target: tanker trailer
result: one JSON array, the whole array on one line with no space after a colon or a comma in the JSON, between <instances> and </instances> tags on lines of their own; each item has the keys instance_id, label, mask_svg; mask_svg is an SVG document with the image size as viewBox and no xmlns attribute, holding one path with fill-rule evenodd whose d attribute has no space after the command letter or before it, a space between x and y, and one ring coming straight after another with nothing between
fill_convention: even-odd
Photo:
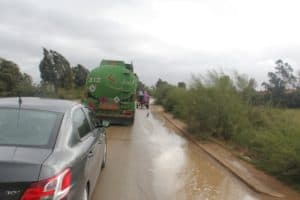
<instances>
[{"instance_id":1,"label":"tanker trailer","mask_svg":"<svg viewBox=\"0 0 300 200\"><path fill-rule=\"evenodd\" d=\"M95 111L97 118L109 120L112 124L133 124L134 120L135 110L135 105L137 85L138 80L136 75L133 71L133 64L127 64L122 61L108 60L103 60L100 65L100 66L92 70L87 79L86 85L87 95L85 102L91 109Z\"/></svg>"}]
</instances>

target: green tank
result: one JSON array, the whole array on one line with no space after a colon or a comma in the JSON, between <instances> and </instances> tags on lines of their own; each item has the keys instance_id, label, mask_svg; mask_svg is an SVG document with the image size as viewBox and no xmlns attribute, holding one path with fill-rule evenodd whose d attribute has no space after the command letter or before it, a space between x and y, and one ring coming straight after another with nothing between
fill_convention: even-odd
<instances>
[{"instance_id":1,"label":"green tank","mask_svg":"<svg viewBox=\"0 0 300 200\"><path fill-rule=\"evenodd\" d=\"M134 122L135 106L137 83L138 82L136 74L133 73L133 64L127 64L123 61L107 60L103 60L100 65L100 66L92 70L87 78L86 84L87 96L85 102L90 108L94 110L96 114L99 119L107 119L111 121L111 123L122 123L131 124Z\"/></svg>"}]
</instances>

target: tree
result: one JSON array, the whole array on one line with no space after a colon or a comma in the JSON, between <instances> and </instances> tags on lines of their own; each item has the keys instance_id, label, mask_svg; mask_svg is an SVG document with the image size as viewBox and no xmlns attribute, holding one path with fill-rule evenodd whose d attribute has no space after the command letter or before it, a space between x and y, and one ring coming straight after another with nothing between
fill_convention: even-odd
<instances>
[{"instance_id":1,"label":"tree","mask_svg":"<svg viewBox=\"0 0 300 200\"><path fill-rule=\"evenodd\" d=\"M81 87L85 85L88 74L89 74L89 70L82 65L80 64L78 64L78 65L72 68L72 70L74 78L74 83L77 87Z\"/></svg>"},{"instance_id":2,"label":"tree","mask_svg":"<svg viewBox=\"0 0 300 200\"><path fill-rule=\"evenodd\" d=\"M262 85L269 93L270 91L271 98L274 103L279 104L283 103L284 98L286 90L295 88L297 80L293 73L293 69L290 64L281 60L277 60L279 61L276 61L275 72L269 72L268 74L269 80L268 84L267 82L263 82Z\"/></svg>"},{"instance_id":3,"label":"tree","mask_svg":"<svg viewBox=\"0 0 300 200\"><path fill-rule=\"evenodd\" d=\"M32 79L31 76L25 73L23 75L20 71L19 66L11 61L6 60L4 59L0 59L0 95L3 96L14 96L19 94L23 95L25 90L26 90L26 95L32 95L33 91ZM30 90L30 94L28 93Z\"/></svg>"},{"instance_id":4,"label":"tree","mask_svg":"<svg viewBox=\"0 0 300 200\"><path fill-rule=\"evenodd\" d=\"M186 89L186 83L184 82L178 82L178 85L176 85L180 88L182 88Z\"/></svg>"},{"instance_id":5,"label":"tree","mask_svg":"<svg viewBox=\"0 0 300 200\"><path fill-rule=\"evenodd\" d=\"M159 78L155 85L155 88L154 95L156 99L156 103L164 105L164 104L163 100L164 102L166 98L166 94L167 95L169 90L174 87L176 86L171 85Z\"/></svg>"},{"instance_id":6,"label":"tree","mask_svg":"<svg viewBox=\"0 0 300 200\"><path fill-rule=\"evenodd\" d=\"M284 89L290 89L295 88L297 79L296 78L293 73L294 70L293 70L292 66L288 63L286 62L285 64L282 60L278 60L276 63L276 68L275 66L276 71L275 73L281 78L283 86L286 88Z\"/></svg>"},{"instance_id":7,"label":"tree","mask_svg":"<svg viewBox=\"0 0 300 200\"><path fill-rule=\"evenodd\" d=\"M0 67L0 77L2 92L11 92L16 89L17 84L22 75L20 72L19 67L14 63L13 62L2 59L2 61Z\"/></svg>"},{"instance_id":8,"label":"tree","mask_svg":"<svg viewBox=\"0 0 300 200\"><path fill-rule=\"evenodd\" d=\"M159 78L155 85L156 88L158 88L162 85L168 84L168 82L164 81L163 80Z\"/></svg>"},{"instance_id":9,"label":"tree","mask_svg":"<svg viewBox=\"0 0 300 200\"><path fill-rule=\"evenodd\" d=\"M256 92L255 88L257 87L257 83L255 79L253 78L248 78L248 76L246 75L238 74L236 71L235 76L235 82L236 88L239 93L243 99L244 100L249 104L256 104L255 100L257 92Z\"/></svg>"},{"instance_id":10,"label":"tree","mask_svg":"<svg viewBox=\"0 0 300 200\"><path fill-rule=\"evenodd\" d=\"M138 80L137 85L137 91L143 91L144 90L146 86L145 85L142 81Z\"/></svg>"},{"instance_id":11,"label":"tree","mask_svg":"<svg viewBox=\"0 0 300 200\"><path fill-rule=\"evenodd\" d=\"M299 91L300 87L300 71L298 71L297 76L298 74L297 78L297 82L296 87Z\"/></svg>"},{"instance_id":12,"label":"tree","mask_svg":"<svg viewBox=\"0 0 300 200\"><path fill-rule=\"evenodd\" d=\"M48 51L48 50L44 48L43 50L43 54L44 56L40 63L39 67L41 74L42 81L46 83L50 83L53 84L56 90L60 87L67 88L71 88L73 84L73 78L72 71L70 65L70 64L62 55L57 52L52 50Z\"/></svg>"},{"instance_id":13,"label":"tree","mask_svg":"<svg viewBox=\"0 0 300 200\"><path fill-rule=\"evenodd\" d=\"M262 85L268 90L270 91L274 90L278 90L283 91L287 89L295 88L297 80L293 73L293 69L290 64L286 63L285 64L282 60L278 60L277 62L276 60L275 72L269 72L268 75L269 79L269 83L264 82Z\"/></svg>"},{"instance_id":14,"label":"tree","mask_svg":"<svg viewBox=\"0 0 300 200\"><path fill-rule=\"evenodd\" d=\"M21 95L23 96L28 95L26 96L31 96L35 95L35 89L36 89L34 85L33 86L33 81L31 76L26 73L23 73L17 85L17 89L18 93L17 95Z\"/></svg>"}]
</instances>

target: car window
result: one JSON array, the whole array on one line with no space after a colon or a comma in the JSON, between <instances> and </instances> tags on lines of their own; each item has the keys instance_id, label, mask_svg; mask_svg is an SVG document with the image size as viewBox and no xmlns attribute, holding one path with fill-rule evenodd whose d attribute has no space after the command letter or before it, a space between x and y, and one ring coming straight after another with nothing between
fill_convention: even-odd
<instances>
[{"instance_id":1,"label":"car window","mask_svg":"<svg viewBox=\"0 0 300 200\"><path fill-rule=\"evenodd\" d=\"M80 138L82 138L88 134L91 130L90 126L86 117L82 109L77 109L74 113L72 118L73 126L74 131L75 131L79 134Z\"/></svg>"},{"instance_id":2,"label":"car window","mask_svg":"<svg viewBox=\"0 0 300 200\"><path fill-rule=\"evenodd\" d=\"M51 140L57 126L58 114L53 112L44 111L28 110L22 109L20 110L16 109L12 109L0 108L0 145L28 146L41 146L46 147L50 146Z\"/></svg>"},{"instance_id":3,"label":"car window","mask_svg":"<svg viewBox=\"0 0 300 200\"><path fill-rule=\"evenodd\" d=\"M88 116L93 127L94 129L96 127L97 121L96 117L94 112L87 108L84 108L84 109Z\"/></svg>"}]
</instances>

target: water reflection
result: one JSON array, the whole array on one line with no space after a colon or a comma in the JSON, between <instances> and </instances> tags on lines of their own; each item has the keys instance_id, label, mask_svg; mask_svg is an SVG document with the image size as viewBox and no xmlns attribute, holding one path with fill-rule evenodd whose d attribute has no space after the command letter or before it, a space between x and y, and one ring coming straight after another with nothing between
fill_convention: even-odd
<instances>
[{"instance_id":1,"label":"water reflection","mask_svg":"<svg viewBox=\"0 0 300 200\"><path fill-rule=\"evenodd\" d=\"M254 200L256 199L248 188L235 179L234 177L213 161L205 154L194 145L190 143L184 138L164 126L163 122L155 118L151 120L153 125L151 129L147 128L149 135L152 147L155 151L155 155L153 161L153 187L157 194L156 199L160 199L201 200L250 200Z\"/></svg>"}]
</instances>

